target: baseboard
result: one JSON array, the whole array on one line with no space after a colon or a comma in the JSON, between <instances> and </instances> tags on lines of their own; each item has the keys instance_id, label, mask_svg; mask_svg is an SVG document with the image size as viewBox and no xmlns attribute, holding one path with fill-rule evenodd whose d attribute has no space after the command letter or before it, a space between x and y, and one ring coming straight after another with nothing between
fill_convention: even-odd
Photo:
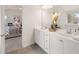
<instances>
[{"instance_id":1,"label":"baseboard","mask_svg":"<svg viewBox=\"0 0 79 59\"><path fill-rule=\"evenodd\" d=\"M36 43L34 42L24 45L22 45L22 48L30 46Z\"/></svg>"}]
</instances>

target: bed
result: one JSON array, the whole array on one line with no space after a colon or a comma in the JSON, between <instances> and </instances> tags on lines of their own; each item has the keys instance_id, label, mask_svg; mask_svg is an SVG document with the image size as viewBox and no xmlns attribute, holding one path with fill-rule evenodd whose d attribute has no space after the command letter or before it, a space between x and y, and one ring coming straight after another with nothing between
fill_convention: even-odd
<instances>
[{"instance_id":1,"label":"bed","mask_svg":"<svg viewBox=\"0 0 79 59\"><path fill-rule=\"evenodd\" d=\"M6 39L11 38L12 38L16 37L21 36L22 33L21 32L21 29L19 29L20 31L18 32L17 33L17 28L14 27L16 26L7 26L6 25L5 30L8 35L5 36Z\"/></svg>"}]
</instances>

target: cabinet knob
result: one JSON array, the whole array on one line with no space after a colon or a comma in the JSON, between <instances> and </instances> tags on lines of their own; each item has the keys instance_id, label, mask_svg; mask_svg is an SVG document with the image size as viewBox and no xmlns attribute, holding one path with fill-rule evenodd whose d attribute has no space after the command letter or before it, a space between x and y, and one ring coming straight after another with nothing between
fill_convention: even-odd
<instances>
[{"instance_id":1,"label":"cabinet knob","mask_svg":"<svg viewBox=\"0 0 79 59\"><path fill-rule=\"evenodd\" d=\"M63 40L58 40L61 42L63 42Z\"/></svg>"}]
</instances>

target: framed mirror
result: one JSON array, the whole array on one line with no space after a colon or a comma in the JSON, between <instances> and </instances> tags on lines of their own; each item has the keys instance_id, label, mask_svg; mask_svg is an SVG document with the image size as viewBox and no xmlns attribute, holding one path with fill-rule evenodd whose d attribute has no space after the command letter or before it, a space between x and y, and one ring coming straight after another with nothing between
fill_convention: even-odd
<instances>
[{"instance_id":1,"label":"framed mirror","mask_svg":"<svg viewBox=\"0 0 79 59\"><path fill-rule=\"evenodd\" d=\"M68 23L77 24L79 24L79 10L76 10L68 12L67 18L69 19L67 19Z\"/></svg>"}]
</instances>

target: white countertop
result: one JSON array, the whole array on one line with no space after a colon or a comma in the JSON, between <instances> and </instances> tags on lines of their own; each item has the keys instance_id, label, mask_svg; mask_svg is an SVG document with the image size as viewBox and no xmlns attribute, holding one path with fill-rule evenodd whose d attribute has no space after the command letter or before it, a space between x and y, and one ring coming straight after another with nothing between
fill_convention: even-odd
<instances>
[{"instance_id":1,"label":"white countertop","mask_svg":"<svg viewBox=\"0 0 79 59\"><path fill-rule=\"evenodd\" d=\"M49 29L43 27L43 28L40 26L36 26L35 28L41 31L53 33L57 33L63 36L75 39L75 40L79 41L79 34L71 34L67 33L65 29L58 29L54 32L50 32Z\"/></svg>"}]
</instances>

